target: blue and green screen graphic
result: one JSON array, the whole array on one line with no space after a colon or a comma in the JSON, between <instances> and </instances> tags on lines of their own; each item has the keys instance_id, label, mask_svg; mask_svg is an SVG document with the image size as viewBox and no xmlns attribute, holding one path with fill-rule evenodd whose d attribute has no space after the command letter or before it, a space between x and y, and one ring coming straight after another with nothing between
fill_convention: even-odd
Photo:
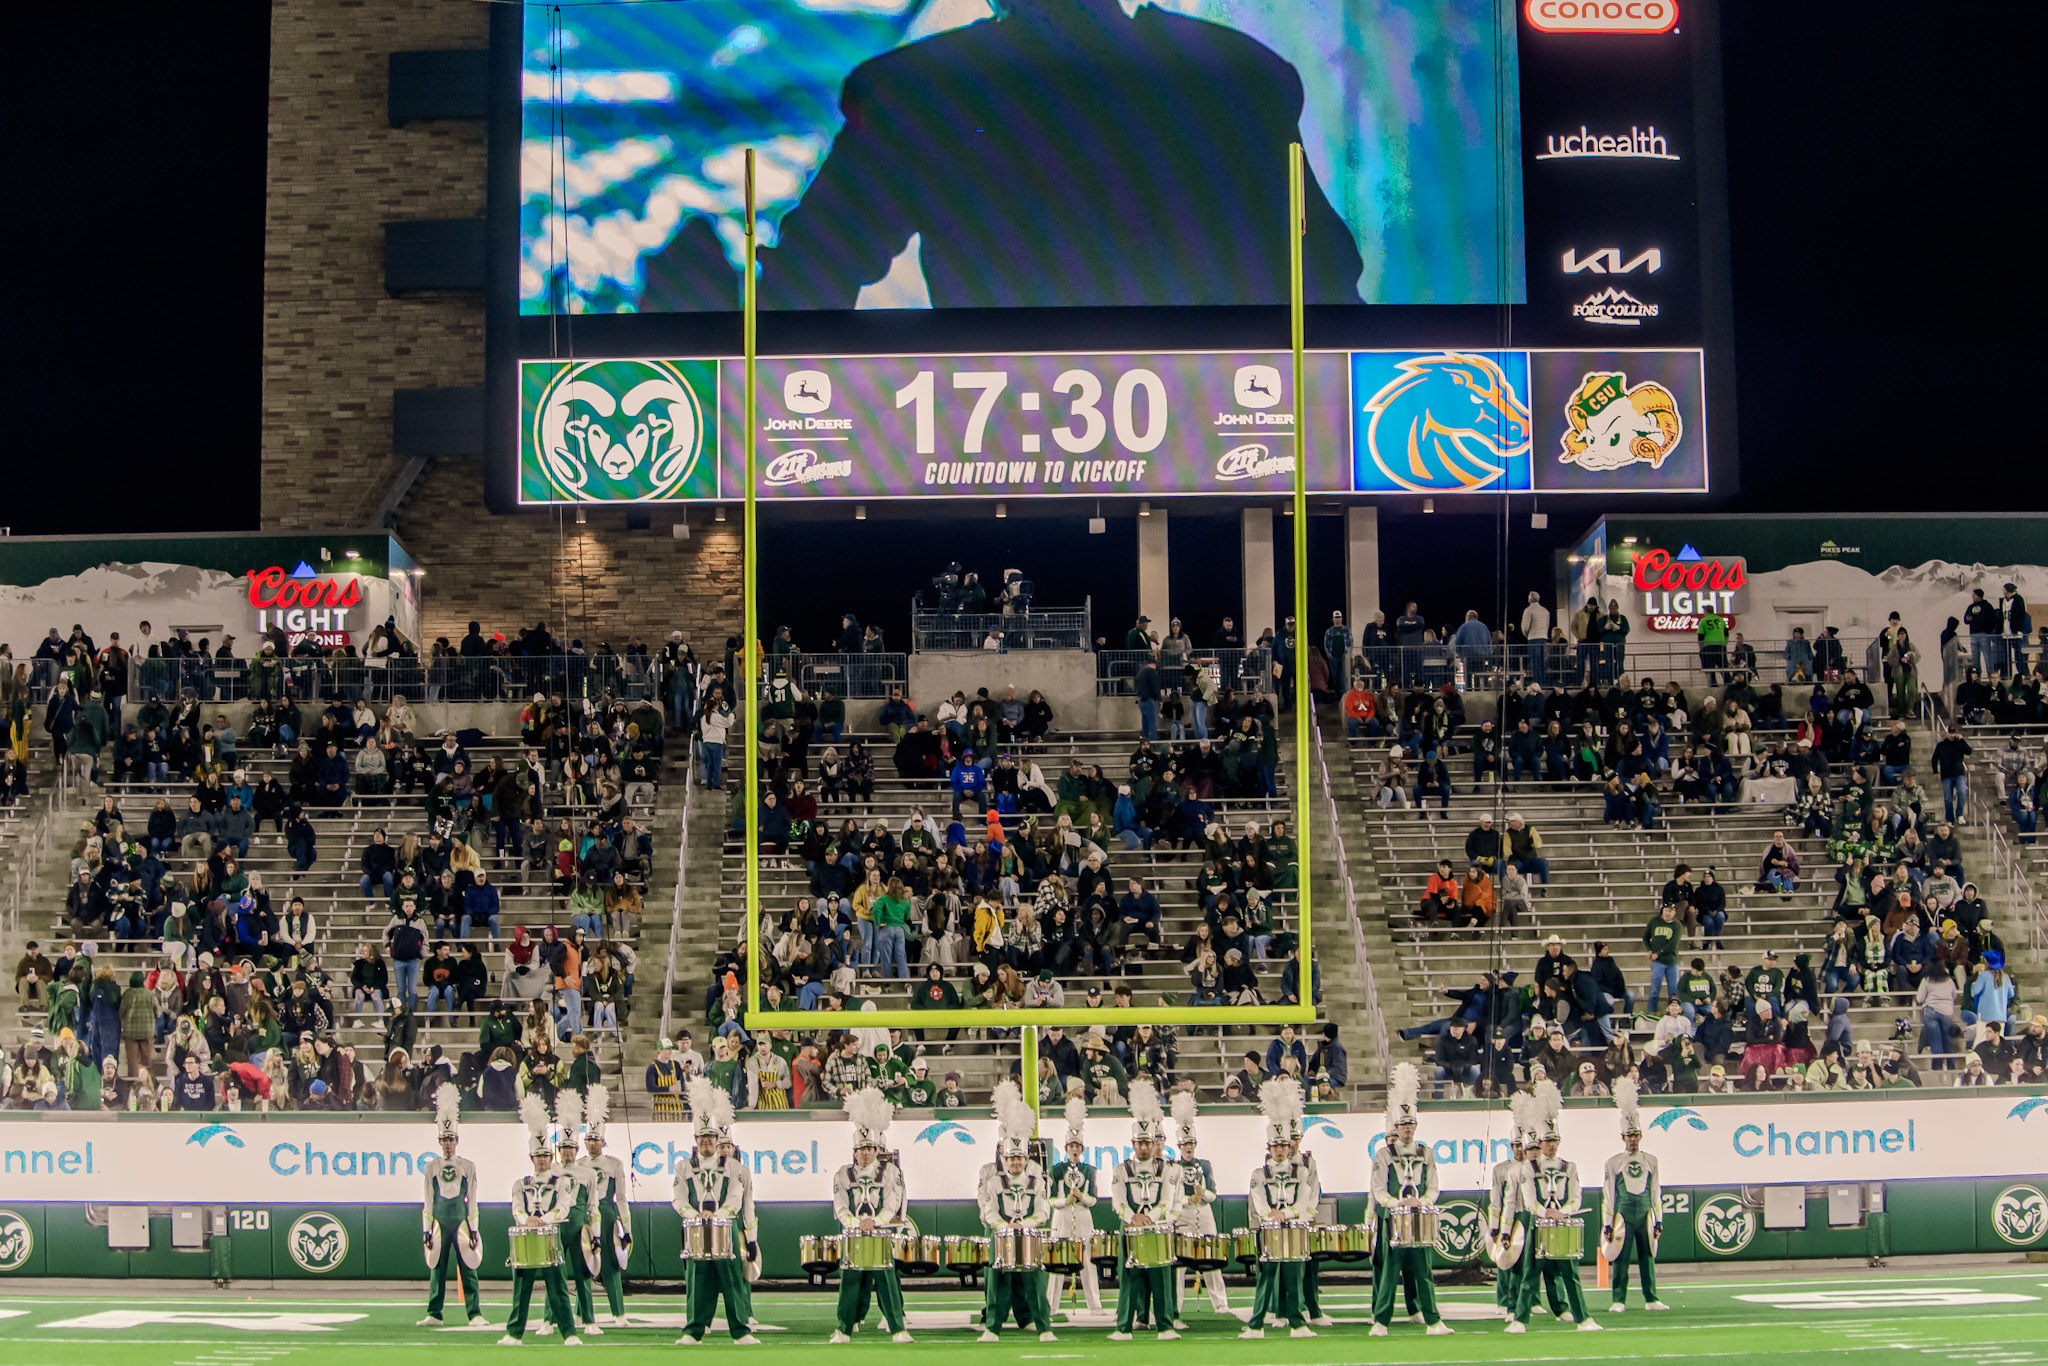
<instances>
[{"instance_id":1,"label":"blue and green screen graphic","mask_svg":"<svg viewBox=\"0 0 2048 1366\"><path fill-rule=\"evenodd\" d=\"M691 0L685 3L527 5L523 33L519 302L524 314L722 311L739 307L745 148L756 148L762 307L774 309L1058 307L1278 304L1288 297L1286 146L1302 141L1310 170L1305 294L1312 304L1500 304L1525 300L1515 7L1487 0Z\"/></svg>"}]
</instances>

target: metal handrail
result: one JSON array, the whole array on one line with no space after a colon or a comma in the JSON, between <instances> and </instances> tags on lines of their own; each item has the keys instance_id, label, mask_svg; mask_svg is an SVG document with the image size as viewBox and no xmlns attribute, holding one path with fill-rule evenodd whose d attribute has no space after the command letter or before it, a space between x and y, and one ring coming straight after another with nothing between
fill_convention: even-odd
<instances>
[{"instance_id":1,"label":"metal handrail","mask_svg":"<svg viewBox=\"0 0 2048 1366\"><path fill-rule=\"evenodd\" d=\"M24 908L33 896L38 865L48 851L59 814L69 805L70 779L62 762L57 765L42 809L19 838L19 851L9 890L6 914L7 935L10 939L19 933Z\"/></svg>"},{"instance_id":2,"label":"metal handrail","mask_svg":"<svg viewBox=\"0 0 2048 1366\"><path fill-rule=\"evenodd\" d=\"M2036 890L2025 863L2007 836L2004 828L1992 815L1994 803L1988 799L1976 802L1979 831L1991 850L1992 870L2001 882L2001 914L2017 913L2027 928L2029 944L2036 951L2048 950L2048 905Z\"/></svg>"},{"instance_id":3,"label":"metal handrail","mask_svg":"<svg viewBox=\"0 0 2048 1366\"><path fill-rule=\"evenodd\" d=\"M1381 1076L1389 1075L1390 1057L1384 1017L1379 1004L1379 993L1356 903L1355 888L1349 870L1338 810L1331 787L1320 724L1312 723L1311 727L1326 816L1329 823L1337 865L1338 880L1344 891L1346 920L1353 942L1354 956L1360 970L1371 1054Z\"/></svg>"},{"instance_id":4,"label":"metal handrail","mask_svg":"<svg viewBox=\"0 0 2048 1366\"><path fill-rule=\"evenodd\" d=\"M688 745L681 826L671 920L661 998L659 1039L672 1038L672 1008L687 869L691 812L694 795L697 758L695 738Z\"/></svg>"}]
</instances>

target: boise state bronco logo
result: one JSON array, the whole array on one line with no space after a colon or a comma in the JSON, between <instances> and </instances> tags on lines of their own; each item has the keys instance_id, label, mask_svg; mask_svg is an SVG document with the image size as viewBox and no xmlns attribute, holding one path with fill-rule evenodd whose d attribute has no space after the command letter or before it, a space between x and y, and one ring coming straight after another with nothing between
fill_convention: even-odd
<instances>
[{"instance_id":1,"label":"boise state bronco logo","mask_svg":"<svg viewBox=\"0 0 2048 1366\"><path fill-rule=\"evenodd\" d=\"M1353 357L1353 393L1370 392L1360 410L1366 417L1356 463L1359 487L1424 493L1530 488L1531 417L1521 395L1528 387L1526 356L1445 352L1398 358L1361 352Z\"/></svg>"},{"instance_id":2,"label":"boise state bronco logo","mask_svg":"<svg viewBox=\"0 0 2048 1366\"><path fill-rule=\"evenodd\" d=\"M1675 397L1662 385L1647 381L1629 388L1626 374L1615 372L1586 373L1564 408L1569 427L1563 434L1559 462L1603 473L1646 462L1657 469L1678 446L1684 432Z\"/></svg>"},{"instance_id":3,"label":"boise state bronco logo","mask_svg":"<svg viewBox=\"0 0 2048 1366\"><path fill-rule=\"evenodd\" d=\"M715 395L715 365L710 362L637 360L528 364L522 377L528 408L521 463L521 498L528 502L636 502L715 494L715 459L705 458L715 443L716 410L707 418L707 395Z\"/></svg>"}]
</instances>

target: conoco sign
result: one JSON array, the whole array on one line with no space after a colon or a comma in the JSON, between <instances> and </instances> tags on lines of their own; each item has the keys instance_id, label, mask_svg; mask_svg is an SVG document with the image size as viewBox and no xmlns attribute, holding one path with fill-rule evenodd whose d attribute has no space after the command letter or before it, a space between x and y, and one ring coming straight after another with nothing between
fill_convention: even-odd
<instances>
[{"instance_id":1,"label":"conoco sign","mask_svg":"<svg viewBox=\"0 0 2048 1366\"><path fill-rule=\"evenodd\" d=\"M1747 610L1747 564L1743 557L1702 557L1686 548L1676 557L1666 550L1650 549L1637 553L1631 575L1633 589L1639 594L1640 611L1652 631L1695 631L1700 617L1711 610L1729 618Z\"/></svg>"},{"instance_id":2,"label":"conoco sign","mask_svg":"<svg viewBox=\"0 0 2048 1366\"><path fill-rule=\"evenodd\" d=\"M256 610L258 634L266 634L273 628L284 632L290 644L310 636L320 646L346 646L349 642L349 612L363 601L359 576L353 574L329 576L318 575L303 561L296 570L289 573L278 565L249 573L248 601Z\"/></svg>"}]
</instances>

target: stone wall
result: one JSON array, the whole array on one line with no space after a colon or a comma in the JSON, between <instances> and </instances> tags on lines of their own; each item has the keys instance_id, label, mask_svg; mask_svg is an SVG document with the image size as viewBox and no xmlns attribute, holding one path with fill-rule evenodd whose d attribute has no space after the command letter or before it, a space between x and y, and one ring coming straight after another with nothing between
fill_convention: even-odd
<instances>
[{"instance_id":1,"label":"stone wall","mask_svg":"<svg viewBox=\"0 0 2048 1366\"><path fill-rule=\"evenodd\" d=\"M387 117L388 60L392 51L486 47L491 6L442 0L303 0L273 10L265 260L261 518L264 529L337 528L366 523L400 467L391 450L391 390L482 384L484 300L476 294L388 296L383 287L383 229L386 221L472 217L484 212L485 130L481 122L447 121L392 128ZM424 634L458 637L470 618L507 630L543 617L559 635L620 643L634 631L651 641L680 627L703 652L738 628L738 527L713 525L700 510L693 540L671 539L676 512L656 511L650 530L627 532L624 512L592 511L587 526L548 511L492 517L482 505L482 467L450 460L432 468L398 516L397 530L426 573Z\"/></svg>"}]
</instances>

